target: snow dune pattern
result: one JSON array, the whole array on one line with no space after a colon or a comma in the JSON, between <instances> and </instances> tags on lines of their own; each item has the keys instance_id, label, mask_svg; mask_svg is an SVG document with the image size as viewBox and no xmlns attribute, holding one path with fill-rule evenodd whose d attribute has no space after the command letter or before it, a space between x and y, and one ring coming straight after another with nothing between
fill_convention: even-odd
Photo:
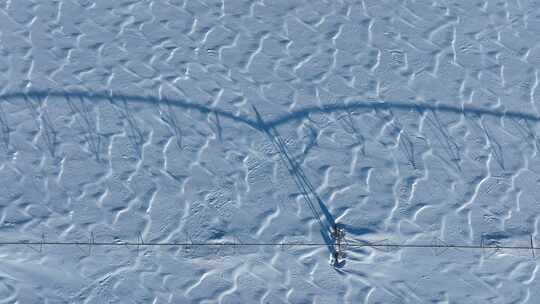
<instances>
[{"instance_id":1,"label":"snow dune pattern","mask_svg":"<svg viewBox=\"0 0 540 304\"><path fill-rule=\"evenodd\" d=\"M533 303L539 295L538 262L532 250L497 250L492 247L540 245L538 187L540 181L538 87L540 17L536 1L243 1L0 1L0 182L0 242L32 241L35 245L0 245L0 303ZM335 222L341 224L348 239L377 244L455 244L488 246L484 249L369 247L347 247L344 265L332 267L328 231ZM100 243L239 243L233 246L37 246L41 242L90 242ZM290 243L286 246L244 246L240 243ZM297 243L325 243L321 246L289 245Z\"/></svg>"}]
</instances>

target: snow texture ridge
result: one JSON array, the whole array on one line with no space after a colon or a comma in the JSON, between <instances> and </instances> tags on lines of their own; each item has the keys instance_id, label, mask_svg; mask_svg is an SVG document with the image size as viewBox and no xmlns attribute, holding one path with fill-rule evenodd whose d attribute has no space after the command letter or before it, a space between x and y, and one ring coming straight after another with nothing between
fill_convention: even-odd
<instances>
[{"instance_id":1,"label":"snow texture ridge","mask_svg":"<svg viewBox=\"0 0 540 304\"><path fill-rule=\"evenodd\" d=\"M66 0L46 1L0 1L0 273L0 303L535 303L540 296L538 269L540 214L540 145L539 136L540 2L529 0L494 1L400 0L325 1L289 0L154 0ZM344 260L339 266L331 262L337 248L335 227L341 228L347 241L366 246L344 246Z\"/></svg>"}]
</instances>

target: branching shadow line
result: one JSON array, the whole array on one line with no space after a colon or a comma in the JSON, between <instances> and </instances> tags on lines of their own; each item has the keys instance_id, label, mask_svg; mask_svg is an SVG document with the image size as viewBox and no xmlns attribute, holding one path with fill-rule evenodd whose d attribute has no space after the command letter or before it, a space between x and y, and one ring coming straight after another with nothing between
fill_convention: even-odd
<instances>
[{"instance_id":1,"label":"branching shadow line","mask_svg":"<svg viewBox=\"0 0 540 304\"><path fill-rule=\"evenodd\" d=\"M194 110L204 114L214 114L218 116L242 123L257 129L257 123L246 117L239 116L229 112L180 99L173 99L164 97L152 96L144 96L112 93L103 91L97 92L79 90L57 91L35 90L37 91L20 92L1 94L0 99L10 101L15 99L34 98L81 98L85 100L99 102L108 102L116 100L136 103L155 104L163 103L164 104L169 104L174 107Z\"/></svg>"},{"instance_id":2,"label":"branching shadow line","mask_svg":"<svg viewBox=\"0 0 540 304\"><path fill-rule=\"evenodd\" d=\"M464 106L460 107L456 106L412 103L406 103L393 101L375 102L371 101L363 102L358 101L346 104L335 104L316 107L305 107L288 114L283 115L274 119L266 121L266 127L276 127L280 125L286 124L291 121L307 118L310 114L321 113L330 113L342 111L362 109L368 109L383 110L387 109L406 110L413 110L421 112L429 111L442 112L465 115L471 115L512 118L535 122L540 122L540 116L528 113L516 111L508 111L485 109L469 106ZM204 113L211 113L235 121L245 124L259 131L260 127L257 122L250 118L237 115L233 113L184 100L153 96L144 96L106 92L96 92L80 90L59 91L47 90L32 90L34 91L7 93L0 95L0 99L9 100L19 98L26 98L30 97L39 98L53 97L58 98L76 97L92 101L105 101L113 99L124 99L132 102L149 103L154 103L167 102L176 107L187 109L192 109Z\"/></svg>"},{"instance_id":3,"label":"branching shadow line","mask_svg":"<svg viewBox=\"0 0 540 304\"><path fill-rule=\"evenodd\" d=\"M414 110L421 113L428 111L441 112L464 115L489 116L498 118L505 117L519 119L523 119L527 121L540 122L540 116L528 113L508 110L508 111L491 110L474 107L461 107L445 105L436 105L412 103L406 104L402 102L388 101L382 102L356 102L345 104L330 105L319 107L306 107L273 120L266 122L271 126L275 126L287 123L292 120L296 120L305 118L314 113L331 113L340 111L364 109L385 110L405 110L407 111Z\"/></svg>"},{"instance_id":4,"label":"branching shadow line","mask_svg":"<svg viewBox=\"0 0 540 304\"><path fill-rule=\"evenodd\" d=\"M347 111L363 109L374 110L393 110L416 111L422 114L427 111L449 113L461 115L486 116L500 118L505 117L515 119L522 119L529 122L540 122L540 116L517 111L505 111L486 109L476 107L410 103L391 101L377 102L369 101L363 102L359 101L346 104L337 104L309 107L305 107L295 111L264 122L264 124L247 116L240 116L233 113L184 100L153 96L144 96L102 91L98 92L79 90L58 91L54 90L33 90L25 92L16 92L0 94L0 99L7 101L19 98L23 99L32 98L42 99L47 98L78 98L85 100L99 102L108 102L116 100L153 104L164 103L174 107L194 110L204 114L214 114L218 120L220 117L244 124L257 130L265 133L274 139L280 138L275 128L293 121L308 118L311 114ZM296 182L302 185L302 192L312 194L319 203L319 207L330 224L334 224L334 219L305 176L295 161L291 161L286 149L282 147L283 143L277 141L278 147L281 145L281 149L292 168L292 175L296 177ZM327 244L331 247L333 243L323 231L329 228L325 225L320 225L324 227L321 233ZM312 208L314 203L309 199Z\"/></svg>"}]
</instances>

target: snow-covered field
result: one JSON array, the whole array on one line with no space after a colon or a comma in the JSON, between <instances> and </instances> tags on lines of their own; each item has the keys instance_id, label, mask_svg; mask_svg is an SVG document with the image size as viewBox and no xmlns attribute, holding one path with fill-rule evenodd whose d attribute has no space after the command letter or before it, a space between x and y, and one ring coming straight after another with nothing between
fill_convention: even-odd
<instances>
[{"instance_id":1,"label":"snow-covered field","mask_svg":"<svg viewBox=\"0 0 540 304\"><path fill-rule=\"evenodd\" d=\"M0 8L0 303L536 303L540 297L539 251L528 247L540 245L540 114L537 108L540 97L540 2L531 0L482 1L294 0L227 1L167 0L2 0ZM335 223L342 227L349 245L339 266L332 261L335 240L329 232ZM188 243L222 243L228 246L157 246ZM375 244L380 247L357 247L353 244ZM487 248L450 248L446 245Z\"/></svg>"}]
</instances>

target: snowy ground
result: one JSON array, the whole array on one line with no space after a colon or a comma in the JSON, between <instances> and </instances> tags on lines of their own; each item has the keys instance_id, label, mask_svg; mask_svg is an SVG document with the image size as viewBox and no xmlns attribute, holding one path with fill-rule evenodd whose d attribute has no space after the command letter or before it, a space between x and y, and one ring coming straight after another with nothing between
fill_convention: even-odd
<instances>
[{"instance_id":1,"label":"snowy ground","mask_svg":"<svg viewBox=\"0 0 540 304\"><path fill-rule=\"evenodd\" d=\"M539 134L540 2L531 0L483 1L329 1L240 1L0 0L0 241L180 243L189 242L278 243L282 242L329 243L323 226L341 223L348 239L379 244L458 244L474 246L527 246L540 244L540 147ZM0 245L0 303L535 303L540 296L537 259L532 250L423 248L348 248L344 265L332 267L329 246L141 246L38 246ZM300 189L309 183L314 189L307 195L321 216L318 222Z\"/></svg>"}]
</instances>

